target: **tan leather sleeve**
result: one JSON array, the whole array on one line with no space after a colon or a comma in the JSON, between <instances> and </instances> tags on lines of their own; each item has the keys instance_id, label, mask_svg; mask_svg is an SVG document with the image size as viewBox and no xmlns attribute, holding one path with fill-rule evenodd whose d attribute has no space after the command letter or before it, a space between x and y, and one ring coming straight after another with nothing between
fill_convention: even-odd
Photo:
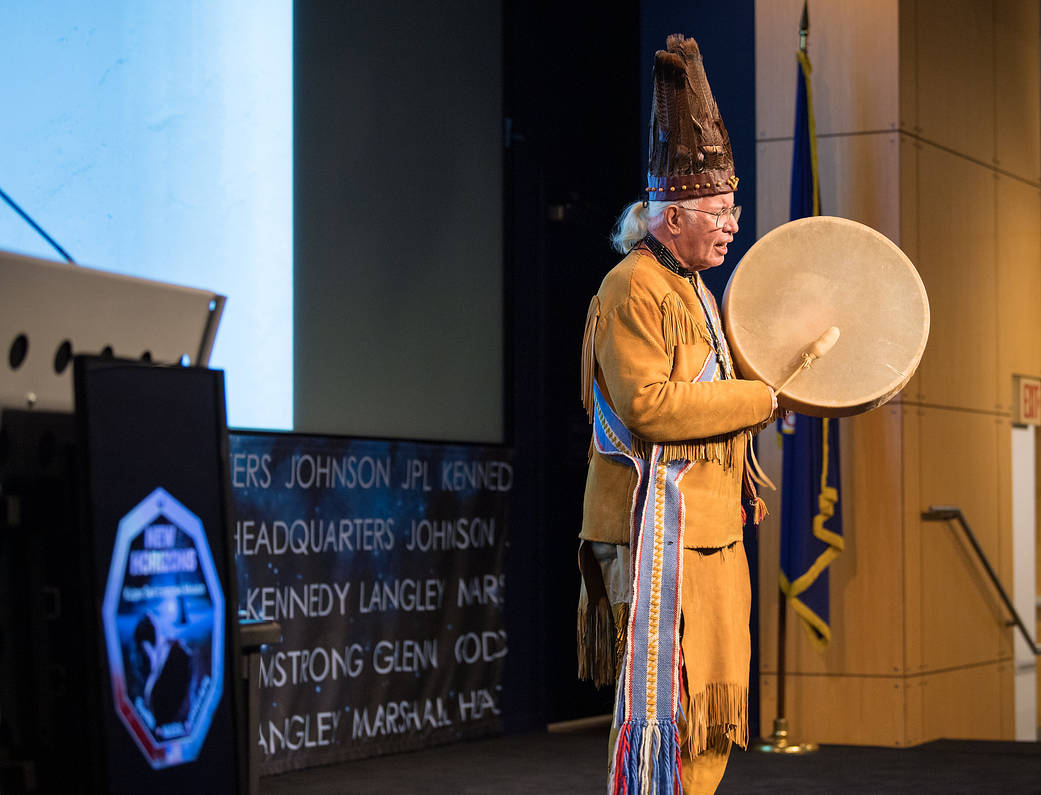
<instances>
[{"instance_id":1,"label":"tan leather sleeve","mask_svg":"<svg viewBox=\"0 0 1041 795\"><path fill-rule=\"evenodd\" d=\"M665 349L660 305L647 295L633 294L601 318L597 329L596 354L614 409L630 431L651 442L663 442L710 437L754 426L767 420L772 412L770 389L760 381L733 380L709 382L673 381L674 353Z\"/></svg>"}]
</instances>

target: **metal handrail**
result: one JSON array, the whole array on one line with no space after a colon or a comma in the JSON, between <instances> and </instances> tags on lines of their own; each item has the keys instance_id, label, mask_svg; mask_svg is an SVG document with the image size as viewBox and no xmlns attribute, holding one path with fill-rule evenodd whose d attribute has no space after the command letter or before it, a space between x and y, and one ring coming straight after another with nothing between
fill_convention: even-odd
<instances>
[{"instance_id":1,"label":"metal handrail","mask_svg":"<svg viewBox=\"0 0 1041 795\"><path fill-rule=\"evenodd\" d=\"M959 507L955 506L930 506L928 510L922 511L921 518L928 521L958 521L976 553L977 557L989 576L992 583L999 593L1015 624L1035 656L1041 656L1041 648L1029 633L1026 626L993 569Z\"/></svg>"}]
</instances>

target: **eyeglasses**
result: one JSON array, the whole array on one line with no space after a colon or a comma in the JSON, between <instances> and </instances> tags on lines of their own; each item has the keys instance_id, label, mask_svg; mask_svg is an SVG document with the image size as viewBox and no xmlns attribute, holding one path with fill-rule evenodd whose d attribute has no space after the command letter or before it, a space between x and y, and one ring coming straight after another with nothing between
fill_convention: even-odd
<instances>
[{"instance_id":1,"label":"eyeglasses","mask_svg":"<svg viewBox=\"0 0 1041 795\"><path fill-rule=\"evenodd\" d=\"M712 211L691 207L686 207L682 205L675 205L682 209L691 211L700 212L713 216L715 219L715 227L722 228L726 223L731 216L736 224L740 218L741 210L741 206L739 205L724 207L717 211Z\"/></svg>"}]
</instances>

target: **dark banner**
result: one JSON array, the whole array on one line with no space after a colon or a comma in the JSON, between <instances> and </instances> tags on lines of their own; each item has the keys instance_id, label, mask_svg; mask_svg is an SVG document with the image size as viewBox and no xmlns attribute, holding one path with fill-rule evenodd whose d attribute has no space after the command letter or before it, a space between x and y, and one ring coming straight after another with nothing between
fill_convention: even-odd
<instances>
[{"instance_id":1,"label":"dark banner","mask_svg":"<svg viewBox=\"0 0 1041 795\"><path fill-rule=\"evenodd\" d=\"M284 643L261 654L259 745L263 752L262 774L433 745L500 731L500 681L507 645L503 616L506 510L514 476L509 452L503 448L261 434L231 434L231 471L236 517L234 531L240 603L248 618L279 621Z\"/></svg>"}]
</instances>

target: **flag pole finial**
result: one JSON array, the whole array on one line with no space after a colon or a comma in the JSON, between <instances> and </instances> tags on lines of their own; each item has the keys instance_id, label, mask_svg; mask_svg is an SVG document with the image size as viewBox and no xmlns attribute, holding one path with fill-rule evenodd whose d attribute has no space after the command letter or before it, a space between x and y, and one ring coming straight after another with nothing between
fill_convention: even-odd
<instances>
[{"instance_id":1,"label":"flag pole finial","mask_svg":"<svg viewBox=\"0 0 1041 795\"><path fill-rule=\"evenodd\" d=\"M800 23L799 40L799 48L804 54L807 50L807 40L809 29L808 0L804 0L804 4Z\"/></svg>"}]
</instances>

